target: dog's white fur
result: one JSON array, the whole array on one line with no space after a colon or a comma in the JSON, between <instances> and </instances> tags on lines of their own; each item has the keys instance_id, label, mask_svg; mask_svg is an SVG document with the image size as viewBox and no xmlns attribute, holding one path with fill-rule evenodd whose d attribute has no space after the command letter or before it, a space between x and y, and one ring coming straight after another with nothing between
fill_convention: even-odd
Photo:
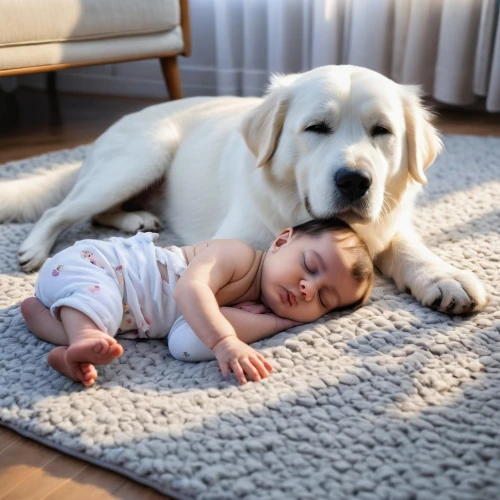
<instances>
[{"instance_id":1,"label":"dog's white fur","mask_svg":"<svg viewBox=\"0 0 500 500\"><path fill-rule=\"evenodd\" d=\"M462 313L484 308L487 300L483 285L472 275L445 263L424 246L410 225L415 197L426 180L425 172L440 151L441 143L421 104L417 87L399 85L375 72L354 66L326 66L301 74L274 77L265 98L192 98L153 106L123 118L103 134L93 146L79 171L73 167L37 178L16 180L1 186L0 221L40 219L19 250L20 266L27 271L37 269L45 260L59 234L78 221L92 217L99 222L128 232L156 229L163 218L189 244L210 238L238 238L261 248L267 246L274 235L289 226L317 217L340 216L365 239L380 269L388 276L392 276L401 290L409 289L421 303L449 312ZM347 203L335 185L334 173L343 166L367 170L373 179L370 189L360 202ZM143 204L141 212L122 211L121 204L133 197ZM305 128L325 121L332 133L318 133ZM372 136L375 126L383 127L391 133ZM165 183L152 189L163 178Z\"/></svg>"}]
</instances>

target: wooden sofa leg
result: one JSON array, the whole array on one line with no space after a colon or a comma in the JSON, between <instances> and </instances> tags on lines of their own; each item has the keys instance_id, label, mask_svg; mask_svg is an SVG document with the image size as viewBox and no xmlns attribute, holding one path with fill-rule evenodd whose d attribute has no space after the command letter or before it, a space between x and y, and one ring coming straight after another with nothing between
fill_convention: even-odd
<instances>
[{"instance_id":1,"label":"wooden sofa leg","mask_svg":"<svg viewBox=\"0 0 500 500\"><path fill-rule=\"evenodd\" d=\"M180 73L176 56L160 58L160 62L164 79L168 90L169 95L171 100L179 99L183 97Z\"/></svg>"}]
</instances>

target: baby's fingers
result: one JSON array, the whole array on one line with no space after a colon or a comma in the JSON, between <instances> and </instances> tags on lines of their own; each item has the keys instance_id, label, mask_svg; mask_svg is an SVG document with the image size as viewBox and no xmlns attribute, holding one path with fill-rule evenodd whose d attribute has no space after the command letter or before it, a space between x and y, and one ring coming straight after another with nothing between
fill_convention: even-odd
<instances>
[{"instance_id":1,"label":"baby's fingers","mask_svg":"<svg viewBox=\"0 0 500 500\"><path fill-rule=\"evenodd\" d=\"M256 381L260 381L262 377L259 370L255 367L256 363L254 361L255 358L252 356L249 358L245 358L240 361L241 364L245 372L251 380Z\"/></svg>"},{"instance_id":2,"label":"baby's fingers","mask_svg":"<svg viewBox=\"0 0 500 500\"><path fill-rule=\"evenodd\" d=\"M228 378L227 377L229 373L229 367L228 363L223 362L219 362L219 366L221 371L224 378Z\"/></svg>"},{"instance_id":3,"label":"baby's fingers","mask_svg":"<svg viewBox=\"0 0 500 500\"><path fill-rule=\"evenodd\" d=\"M253 365L258 370L259 374L259 379L260 377L264 378L268 378L270 370L266 367L262 360L256 355L256 356L251 357L250 360Z\"/></svg>"},{"instance_id":4,"label":"baby's fingers","mask_svg":"<svg viewBox=\"0 0 500 500\"><path fill-rule=\"evenodd\" d=\"M246 384L247 382L244 372L237 359L235 359L230 362L231 371L232 370L237 380L242 384Z\"/></svg>"},{"instance_id":5,"label":"baby's fingers","mask_svg":"<svg viewBox=\"0 0 500 500\"><path fill-rule=\"evenodd\" d=\"M257 355L260 361L262 362L269 373L273 370L272 365L268 362L264 356L259 353L257 353Z\"/></svg>"}]
</instances>

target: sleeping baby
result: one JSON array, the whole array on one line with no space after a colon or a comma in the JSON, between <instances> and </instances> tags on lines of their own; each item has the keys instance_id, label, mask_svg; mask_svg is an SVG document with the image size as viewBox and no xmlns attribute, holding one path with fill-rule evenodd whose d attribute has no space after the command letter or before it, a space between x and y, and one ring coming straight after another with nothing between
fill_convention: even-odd
<instances>
[{"instance_id":1,"label":"sleeping baby","mask_svg":"<svg viewBox=\"0 0 500 500\"><path fill-rule=\"evenodd\" d=\"M164 248L156 245L158 234L141 232L130 238L111 238L107 240L83 240L55 255L44 264L36 281L35 295L22 303L21 310L29 329L38 337L58 346L49 353L48 364L64 375L87 386L93 385L97 377L96 365L106 365L124 352L115 337L156 339L167 337L168 347L173 357L186 361L217 360L224 377L232 371L239 382L258 381L269 376L272 368L269 362L249 344L299 324L314 321L332 310L362 305L367 299L373 286L373 263L366 246L356 233L338 219L311 221L285 230L278 235L265 253L237 240L211 240L191 246Z\"/></svg>"}]
</instances>

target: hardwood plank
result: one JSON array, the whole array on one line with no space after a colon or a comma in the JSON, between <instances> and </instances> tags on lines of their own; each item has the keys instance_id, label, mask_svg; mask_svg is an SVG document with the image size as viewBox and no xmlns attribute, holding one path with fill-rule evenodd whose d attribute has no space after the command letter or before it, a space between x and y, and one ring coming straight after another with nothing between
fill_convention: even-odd
<instances>
[{"instance_id":1,"label":"hardwood plank","mask_svg":"<svg viewBox=\"0 0 500 500\"><path fill-rule=\"evenodd\" d=\"M9 430L4 429L0 427L0 454L2 453L11 446L15 443L21 440L21 436Z\"/></svg>"},{"instance_id":2,"label":"hardwood plank","mask_svg":"<svg viewBox=\"0 0 500 500\"><path fill-rule=\"evenodd\" d=\"M127 480L126 478L117 474L97 467L90 464L89 466L72 478L72 482L67 482L62 485L51 493L44 497L44 500L81 500L85 499L98 500L108 500L115 499L113 492L123 485Z\"/></svg>"},{"instance_id":3,"label":"hardwood plank","mask_svg":"<svg viewBox=\"0 0 500 500\"><path fill-rule=\"evenodd\" d=\"M118 488L113 493L106 490L104 498L125 499L169 500L171 498L162 495L150 488L125 477L105 469L101 469L89 463L69 456L46 447L17 434L9 429L0 428L0 442L10 442L10 447L15 443L23 450L26 455L33 455L35 450L42 448L54 453L56 458L37 468L32 461L25 459L23 463L15 464L16 456L19 456L19 451L14 455L7 454L7 458L0 462L0 500L42 500L62 487L67 486L73 491L72 498L80 500L89 500L86 490L76 478L86 468L98 469L102 473L95 477L87 477L88 481L96 480L99 486L102 482L102 476L108 475L113 477L112 482L119 478L114 484L118 484ZM6 490L6 484L1 477L5 474L11 474L13 465L17 465L13 473L18 480L13 487ZM20 466L25 466L23 471Z\"/></svg>"},{"instance_id":4,"label":"hardwood plank","mask_svg":"<svg viewBox=\"0 0 500 500\"><path fill-rule=\"evenodd\" d=\"M435 116L435 126L443 133L449 134L466 135L493 136L500 137L500 117L499 113L487 113L485 110L485 101L483 97L473 105L464 107L454 106L448 106L432 99L426 99L426 104L432 109Z\"/></svg>"},{"instance_id":5,"label":"hardwood plank","mask_svg":"<svg viewBox=\"0 0 500 500\"><path fill-rule=\"evenodd\" d=\"M22 440L15 443L7 449L4 453L0 454L0 482L1 486L0 493L0 500L17 486L28 478L36 473L39 468L42 468L57 457L57 452L50 449L33 441L24 441Z\"/></svg>"},{"instance_id":6,"label":"hardwood plank","mask_svg":"<svg viewBox=\"0 0 500 500\"><path fill-rule=\"evenodd\" d=\"M2 500L40 500L56 490L76 476L89 466L87 463L62 454L58 454L55 459L47 464L43 468L39 468L30 476L26 476L21 483L4 496Z\"/></svg>"},{"instance_id":7,"label":"hardwood plank","mask_svg":"<svg viewBox=\"0 0 500 500\"><path fill-rule=\"evenodd\" d=\"M51 97L43 91L21 87L11 94L0 93L0 163L33 156L92 142L111 125L124 115L137 111L145 107L163 101L156 99L119 97L115 96L101 96L60 92ZM436 101L426 100L436 114L436 126L444 133L500 136L500 123L499 114L486 113L482 108L485 104L480 100L474 109L446 106Z\"/></svg>"},{"instance_id":8,"label":"hardwood plank","mask_svg":"<svg viewBox=\"0 0 500 500\"><path fill-rule=\"evenodd\" d=\"M96 96L83 94L57 93L52 96L43 91L21 87L11 94L0 93L0 164L11 161L92 142L110 126L124 115L140 110L149 105L156 104L163 101L156 99L134 98L122 98L114 96Z\"/></svg>"}]
</instances>

